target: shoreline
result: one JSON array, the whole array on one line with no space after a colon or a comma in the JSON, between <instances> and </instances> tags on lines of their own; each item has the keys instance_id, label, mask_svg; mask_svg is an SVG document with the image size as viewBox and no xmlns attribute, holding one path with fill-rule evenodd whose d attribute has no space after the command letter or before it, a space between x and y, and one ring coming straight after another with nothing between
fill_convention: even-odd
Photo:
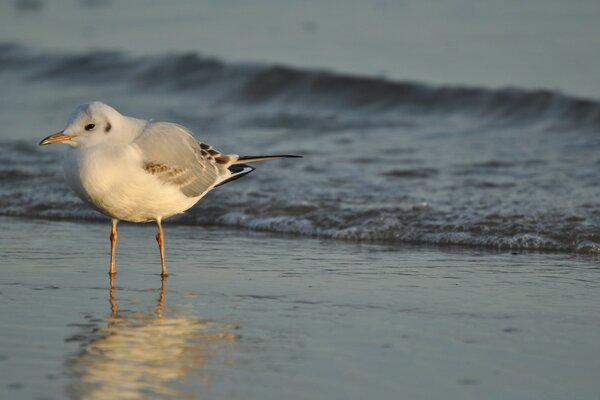
<instances>
[{"instance_id":1,"label":"shoreline","mask_svg":"<svg viewBox=\"0 0 600 400\"><path fill-rule=\"evenodd\" d=\"M489 252L493 254L505 254L509 253L513 255L528 254L562 254L576 256L589 257L590 261L598 260L600 256L600 251L594 249L587 251L580 251L568 249L534 248L505 247L490 245L456 243L433 243L425 241L398 241L383 239L363 239L343 238L288 232L271 231L265 229L231 225L210 224L206 225L192 223L184 221L177 221L171 224L171 219L163 220L165 229L178 226L194 228L199 230L218 231L224 234L231 233L244 235L249 234L265 235L283 239L301 239L323 241L328 241L335 243L362 246L379 246L393 250L411 250L420 249L445 252L460 251L470 252L469 251ZM67 219L63 217L29 216L0 214L0 219L12 219L26 221L37 221L73 223L77 224L84 223L91 223L95 225L105 225L110 226L110 218L98 213L97 219L84 217ZM121 220L119 227L127 225L140 227L147 225L155 226L155 222L133 223ZM110 233L110 228L106 231Z\"/></svg>"}]
</instances>

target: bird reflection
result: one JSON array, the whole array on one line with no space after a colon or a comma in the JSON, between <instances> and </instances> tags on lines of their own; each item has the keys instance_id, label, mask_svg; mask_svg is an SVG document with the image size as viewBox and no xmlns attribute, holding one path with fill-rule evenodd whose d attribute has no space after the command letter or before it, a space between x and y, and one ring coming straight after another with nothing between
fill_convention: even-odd
<instances>
[{"instance_id":1,"label":"bird reflection","mask_svg":"<svg viewBox=\"0 0 600 400\"><path fill-rule=\"evenodd\" d=\"M202 368L224 348L228 346L237 338L231 331L236 327L213 323L173 310L165 310L167 279L163 277L155 309L147 312L119 310L115 277L111 277L109 293L110 313L104 326L83 325L87 331L74 336L71 340L82 341L80 351L67 362L67 369L75 378L68 391L73 398L94 399L105 399L124 398L133 399L153 397L170 398L191 398L196 397L182 389L182 382L192 382L196 385L209 385L212 378Z\"/></svg>"}]
</instances>

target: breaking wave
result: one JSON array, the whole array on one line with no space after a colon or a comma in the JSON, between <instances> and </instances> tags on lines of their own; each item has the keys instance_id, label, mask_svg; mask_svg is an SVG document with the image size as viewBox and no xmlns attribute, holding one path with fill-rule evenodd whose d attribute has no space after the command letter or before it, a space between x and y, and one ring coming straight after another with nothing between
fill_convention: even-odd
<instances>
[{"instance_id":1,"label":"breaking wave","mask_svg":"<svg viewBox=\"0 0 600 400\"><path fill-rule=\"evenodd\" d=\"M405 113L445 114L460 113L496 120L506 124L519 122L541 124L548 129L589 128L600 129L600 101L578 98L548 90L527 90L516 88L493 89L461 86L433 86L422 82L394 81L379 77L356 76L320 70L300 69L288 66L255 64L234 64L192 53L132 57L123 53L111 51L93 51L82 54L53 54L39 53L11 44L0 45L0 71L14 70L26 74L30 79L84 81L88 84L127 83L138 89L154 91L193 92L219 103L238 103L255 106L270 104L301 107L308 110L335 109L356 115L357 109L367 114L380 114L401 111ZM395 120L380 118L375 125L394 124ZM302 124L308 122L291 117L289 123Z\"/></svg>"}]
</instances>

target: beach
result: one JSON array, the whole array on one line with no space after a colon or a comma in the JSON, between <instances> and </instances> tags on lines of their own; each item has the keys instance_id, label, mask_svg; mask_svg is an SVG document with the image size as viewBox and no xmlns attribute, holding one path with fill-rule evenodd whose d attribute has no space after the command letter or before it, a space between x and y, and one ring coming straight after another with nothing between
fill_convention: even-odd
<instances>
[{"instance_id":1,"label":"beach","mask_svg":"<svg viewBox=\"0 0 600 400\"><path fill-rule=\"evenodd\" d=\"M223 229L202 229L186 226L165 226L171 273L161 292L160 264L152 225L122 225L118 253L118 272L113 291L108 277L108 224L3 218L0 349L0 397L13 399L108 398L116 394L129 398L224 398L265 399L348 398L411 399L446 398L533 399L594 398L600 389L596 376L600 355L597 343L600 274L595 257L556 253L516 253L484 250L344 243Z\"/></svg>"}]
</instances>

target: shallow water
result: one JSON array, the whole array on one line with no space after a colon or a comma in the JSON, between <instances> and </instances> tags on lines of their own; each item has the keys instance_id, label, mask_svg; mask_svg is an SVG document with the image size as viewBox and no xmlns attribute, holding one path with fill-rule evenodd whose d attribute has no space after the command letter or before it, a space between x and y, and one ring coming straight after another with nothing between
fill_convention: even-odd
<instances>
[{"instance_id":1,"label":"shallow water","mask_svg":"<svg viewBox=\"0 0 600 400\"><path fill-rule=\"evenodd\" d=\"M247 399L364 398L392 399L469 398L593 398L600 389L596 378L600 357L596 343L600 320L598 312L600 273L596 257L568 254L499 252L351 244L184 226L165 226L171 275L161 288L160 266L151 225L122 225L118 255L118 275L113 289L106 274L108 262L108 224L37 221L3 218L0 294L0 398L111 398L117 392L133 398L243 398Z\"/></svg>"}]
</instances>

